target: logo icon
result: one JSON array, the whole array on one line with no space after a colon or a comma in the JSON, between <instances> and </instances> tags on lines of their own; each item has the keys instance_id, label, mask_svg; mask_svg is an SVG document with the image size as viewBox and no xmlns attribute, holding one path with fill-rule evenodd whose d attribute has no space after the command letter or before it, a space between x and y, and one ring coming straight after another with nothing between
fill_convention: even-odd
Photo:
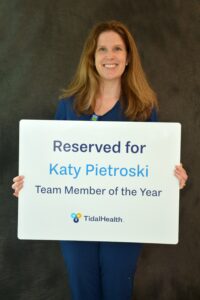
<instances>
[{"instance_id":1,"label":"logo icon","mask_svg":"<svg viewBox=\"0 0 200 300\"><path fill-rule=\"evenodd\" d=\"M71 217L75 223L78 223L80 218L82 217L82 214L80 213L73 213L72 212Z\"/></svg>"}]
</instances>

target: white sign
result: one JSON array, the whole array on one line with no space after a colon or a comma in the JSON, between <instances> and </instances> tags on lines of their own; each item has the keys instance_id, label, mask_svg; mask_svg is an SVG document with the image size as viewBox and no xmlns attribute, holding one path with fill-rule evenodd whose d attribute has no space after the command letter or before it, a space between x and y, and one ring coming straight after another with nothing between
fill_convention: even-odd
<instances>
[{"instance_id":1,"label":"white sign","mask_svg":"<svg viewBox=\"0 0 200 300\"><path fill-rule=\"evenodd\" d=\"M18 238L23 239L65 240L108 241L159 243L174 244L178 242L179 206L179 186L178 181L174 174L175 165L180 162L180 140L181 126L177 123L116 122L66 121L22 120L20 126L19 174L26 176L23 190L20 192L18 216Z\"/></svg>"}]
</instances>

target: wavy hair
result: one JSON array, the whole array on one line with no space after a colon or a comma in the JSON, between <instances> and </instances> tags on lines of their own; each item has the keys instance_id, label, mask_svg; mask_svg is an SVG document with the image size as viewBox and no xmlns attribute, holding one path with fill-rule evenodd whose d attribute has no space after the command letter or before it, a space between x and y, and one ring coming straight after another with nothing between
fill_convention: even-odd
<instances>
[{"instance_id":1,"label":"wavy hair","mask_svg":"<svg viewBox=\"0 0 200 300\"><path fill-rule=\"evenodd\" d=\"M118 21L114 20L110 21L98 23L91 31L86 41L81 55L79 64L74 77L72 81L67 88L63 90L61 97L75 96L74 108L77 114L91 114L94 110L96 97L99 91L99 87L100 77L95 66L95 53L99 36L102 32L111 31L118 33L124 42L127 51L128 63L121 78L121 94L120 99L126 116L128 120L147 120L153 108L157 106L157 96L148 83L142 67L138 51L133 37L125 25Z\"/></svg>"}]
</instances>

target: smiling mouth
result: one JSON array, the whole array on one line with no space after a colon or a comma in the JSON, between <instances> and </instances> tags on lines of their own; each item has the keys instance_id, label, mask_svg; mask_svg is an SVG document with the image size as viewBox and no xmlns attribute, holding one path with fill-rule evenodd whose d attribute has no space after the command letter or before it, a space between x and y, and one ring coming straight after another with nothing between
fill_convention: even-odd
<instances>
[{"instance_id":1,"label":"smiling mouth","mask_svg":"<svg viewBox=\"0 0 200 300\"><path fill-rule=\"evenodd\" d=\"M104 64L102 65L106 68L111 68L109 69L114 68L117 66L119 65L117 64Z\"/></svg>"}]
</instances>

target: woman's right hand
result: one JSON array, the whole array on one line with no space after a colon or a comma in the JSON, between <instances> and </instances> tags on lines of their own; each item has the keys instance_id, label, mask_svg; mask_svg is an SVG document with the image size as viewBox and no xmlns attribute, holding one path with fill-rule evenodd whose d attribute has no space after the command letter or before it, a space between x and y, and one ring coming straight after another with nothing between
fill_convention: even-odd
<instances>
[{"instance_id":1,"label":"woman's right hand","mask_svg":"<svg viewBox=\"0 0 200 300\"><path fill-rule=\"evenodd\" d=\"M13 195L16 197L18 197L20 191L23 187L24 181L24 176L16 176L18 177L14 177L13 180L12 188L14 191Z\"/></svg>"}]
</instances>

